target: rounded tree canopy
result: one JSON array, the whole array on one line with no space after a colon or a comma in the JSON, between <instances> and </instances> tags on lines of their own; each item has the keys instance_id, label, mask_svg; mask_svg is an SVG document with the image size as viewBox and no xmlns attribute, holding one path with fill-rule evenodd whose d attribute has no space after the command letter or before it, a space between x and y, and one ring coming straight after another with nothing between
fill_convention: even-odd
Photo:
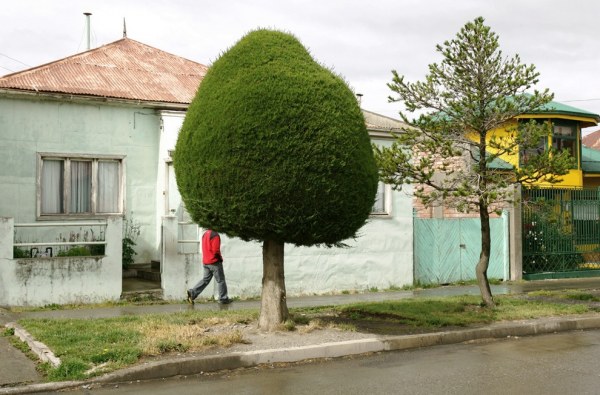
<instances>
[{"instance_id":1,"label":"rounded tree canopy","mask_svg":"<svg viewBox=\"0 0 600 395\"><path fill-rule=\"evenodd\" d=\"M244 240L271 240L298 245L334 245L354 235L367 219L373 205L378 181L377 171L363 116L353 93L342 79L315 61L295 37L287 33L261 29L249 33L216 60L207 72L189 109L178 138L174 158L174 165L178 186L187 210L198 224Z\"/></svg>"}]
</instances>

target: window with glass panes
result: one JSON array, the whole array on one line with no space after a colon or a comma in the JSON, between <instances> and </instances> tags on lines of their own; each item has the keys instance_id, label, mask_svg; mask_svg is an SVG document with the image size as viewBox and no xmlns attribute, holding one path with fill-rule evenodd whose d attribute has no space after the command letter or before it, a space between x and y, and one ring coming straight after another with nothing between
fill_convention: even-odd
<instances>
[{"instance_id":1,"label":"window with glass panes","mask_svg":"<svg viewBox=\"0 0 600 395\"><path fill-rule=\"evenodd\" d=\"M578 158L577 141L577 126L575 122L563 122L565 121L557 122L555 121L553 124L552 145L556 150L560 151L567 150L573 158Z\"/></svg>"},{"instance_id":2,"label":"window with glass panes","mask_svg":"<svg viewBox=\"0 0 600 395\"><path fill-rule=\"evenodd\" d=\"M379 180L378 187L375 202L373 206L371 211L371 215L389 215L391 207L390 201L391 197L391 188Z\"/></svg>"},{"instance_id":3,"label":"window with glass panes","mask_svg":"<svg viewBox=\"0 0 600 395\"><path fill-rule=\"evenodd\" d=\"M548 145L548 136L542 136L538 141L537 145L526 148L521 148L520 153L520 157L519 159L521 165L526 164L533 158L543 153L546 149ZM539 125L545 124L549 125L547 120L536 120L536 123ZM522 120L521 123L528 122L530 120Z\"/></svg>"},{"instance_id":4,"label":"window with glass panes","mask_svg":"<svg viewBox=\"0 0 600 395\"><path fill-rule=\"evenodd\" d=\"M88 155L76 156L69 156L49 154L40 154L39 158L40 178L39 176L38 194L39 200L38 204L40 216L72 215L84 215L121 214L123 210L122 182L123 176L123 158L106 156L96 157Z\"/></svg>"}]
</instances>

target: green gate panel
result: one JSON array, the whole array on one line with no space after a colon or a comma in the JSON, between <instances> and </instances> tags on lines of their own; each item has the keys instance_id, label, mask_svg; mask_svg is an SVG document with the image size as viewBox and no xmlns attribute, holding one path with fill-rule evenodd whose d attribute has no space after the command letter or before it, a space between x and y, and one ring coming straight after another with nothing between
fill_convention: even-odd
<instances>
[{"instance_id":1,"label":"green gate panel","mask_svg":"<svg viewBox=\"0 0 600 395\"><path fill-rule=\"evenodd\" d=\"M414 225L415 280L419 283L425 284L429 284L433 283L438 284L450 282L449 279L460 277L460 266L456 263L460 261L460 252L456 247L459 243L459 231L460 223L457 221L446 221L438 219L416 219Z\"/></svg>"},{"instance_id":2,"label":"green gate panel","mask_svg":"<svg viewBox=\"0 0 600 395\"><path fill-rule=\"evenodd\" d=\"M415 282L422 284L441 284L472 280L476 279L475 267L479 259L481 248L481 239L480 220L476 218L444 219L434 219L414 218L414 244ZM492 241L490 261L488 269L488 278L507 279L508 271L508 223L507 216L490 219L491 235Z\"/></svg>"}]
</instances>

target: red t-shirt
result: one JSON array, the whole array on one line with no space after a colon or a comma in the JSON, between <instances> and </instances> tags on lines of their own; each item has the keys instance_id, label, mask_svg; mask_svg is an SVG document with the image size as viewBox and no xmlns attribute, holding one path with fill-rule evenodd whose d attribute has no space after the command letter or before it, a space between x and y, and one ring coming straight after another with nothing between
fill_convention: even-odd
<instances>
[{"instance_id":1,"label":"red t-shirt","mask_svg":"<svg viewBox=\"0 0 600 395\"><path fill-rule=\"evenodd\" d=\"M220 237L218 233L209 229L203 234L202 239L202 248L203 264L212 264L223 261L220 250L220 243L221 245Z\"/></svg>"}]
</instances>

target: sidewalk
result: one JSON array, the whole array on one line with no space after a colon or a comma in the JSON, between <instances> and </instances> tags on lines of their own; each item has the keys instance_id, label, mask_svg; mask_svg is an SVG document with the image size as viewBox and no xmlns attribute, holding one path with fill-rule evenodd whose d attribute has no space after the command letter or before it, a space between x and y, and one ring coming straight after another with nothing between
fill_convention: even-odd
<instances>
[{"instance_id":1,"label":"sidewalk","mask_svg":"<svg viewBox=\"0 0 600 395\"><path fill-rule=\"evenodd\" d=\"M385 351L461 342L476 339L512 336L522 336L570 330L600 328L600 314L583 316L542 319L490 325L482 328L414 335L381 337L375 336L356 340L315 344L274 349L213 355L198 355L160 358L152 362L139 365L86 381L86 383L98 383L117 382L196 374L202 372L253 366L264 363L294 362L306 359L336 357L370 352ZM0 325L26 318L103 318L130 315L171 313L191 309L215 310L222 309L259 309L260 300L239 301L227 306L209 303L190 306L184 303L178 304L138 306L121 306L106 308L67 310L53 310L19 313L12 313L0 308ZM22 352L12 347L6 337L0 337L0 394L9 394L49 391L78 386L82 382L43 383L43 378L35 371L35 363L24 356ZM452 286L413 291L385 292L344 295L311 296L288 298L288 308L346 304L356 302L391 300L425 297L439 297L468 294L479 295L479 290L476 285L464 286ZM492 294L518 294L535 290L586 289L600 289L600 278L550 280L492 285Z\"/></svg>"}]
</instances>

